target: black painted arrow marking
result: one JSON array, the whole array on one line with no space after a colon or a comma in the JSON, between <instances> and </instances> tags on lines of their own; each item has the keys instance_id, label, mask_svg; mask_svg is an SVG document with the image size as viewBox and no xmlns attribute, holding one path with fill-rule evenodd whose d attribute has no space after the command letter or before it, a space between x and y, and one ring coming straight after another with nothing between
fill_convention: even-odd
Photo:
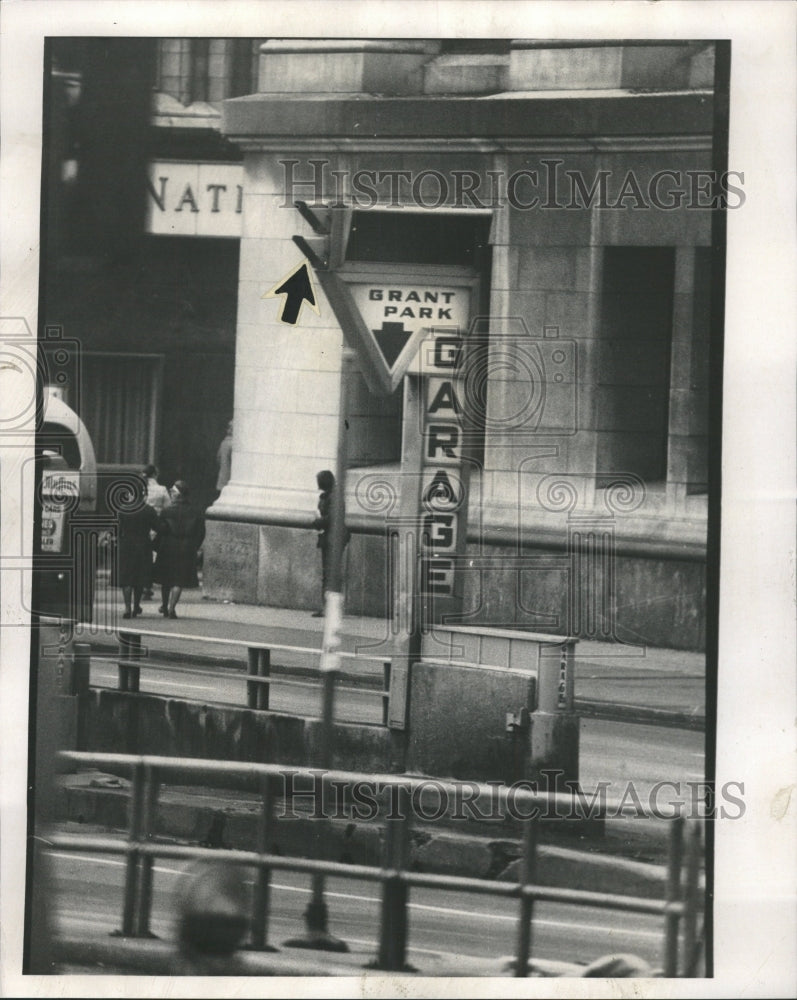
<instances>
[{"instance_id":1,"label":"black painted arrow marking","mask_svg":"<svg viewBox=\"0 0 797 1000\"><path fill-rule=\"evenodd\" d=\"M296 325L303 302L307 301L310 306L316 307L316 301L314 291L307 264L304 263L273 290L273 295L283 295L284 299L278 318L281 322L292 325Z\"/></svg>"},{"instance_id":2,"label":"black painted arrow marking","mask_svg":"<svg viewBox=\"0 0 797 1000\"><path fill-rule=\"evenodd\" d=\"M380 350L384 357L389 369L392 368L412 334L412 330L405 330L402 322L390 322L384 321L380 330L372 330Z\"/></svg>"}]
</instances>

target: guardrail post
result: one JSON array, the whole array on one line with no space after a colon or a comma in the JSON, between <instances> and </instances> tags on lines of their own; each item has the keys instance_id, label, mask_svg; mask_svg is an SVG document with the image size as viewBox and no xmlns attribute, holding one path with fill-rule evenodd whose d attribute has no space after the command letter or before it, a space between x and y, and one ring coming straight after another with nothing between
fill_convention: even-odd
<instances>
[{"instance_id":1,"label":"guardrail post","mask_svg":"<svg viewBox=\"0 0 797 1000\"><path fill-rule=\"evenodd\" d=\"M138 850L131 848L127 854L121 931L113 932L112 936L128 937L134 935L134 922L137 909L138 885L138 866L140 855ZM130 821L128 843L134 844L140 841L143 813L144 791L144 766L137 763L133 769L131 789L130 812Z\"/></svg>"},{"instance_id":2,"label":"guardrail post","mask_svg":"<svg viewBox=\"0 0 797 1000\"><path fill-rule=\"evenodd\" d=\"M120 661L128 660L131 654L131 645L130 641L132 637L127 633L119 633L120 653ZM128 692L128 669L122 662L118 662L118 690L124 692Z\"/></svg>"},{"instance_id":3,"label":"guardrail post","mask_svg":"<svg viewBox=\"0 0 797 1000\"><path fill-rule=\"evenodd\" d=\"M684 951L683 968L683 975L688 978L695 977L699 956L699 942L697 928L701 847L701 830L697 821L693 821L687 829L686 848L684 899L683 947Z\"/></svg>"},{"instance_id":4,"label":"guardrail post","mask_svg":"<svg viewBox=\"0 0 797 1000\"><path fill-rule=\"evenodd\" d=\"M383 681L382 704L382 725L388 726L390 714L390 708L389 699L391 679L391 660L383 661Z\"/></svg>"},{"instance_id":5,"label":"guardrail post","mask_svg":"<svg viewBox=\"0 0 797 1000\"><path fill-rule=\"evenodd\" d=\"M248 656L248 676L253 677L270 677L270 649L257 647L249 647L247 652ZM247 682L247 707L251 709L268 710L270 685L251 682Z\"/></svg>"},{"instance_id":6,"label":"guardrail post","mask_svg":"<svg viewBox=\"0 0 797 1000\"><path fill-rule=\"evenodd\" d=\"M149 855L141 855L139 861L139 874L138 905L134 925L134 934L138 937L154 937L149 927L152 897L153 865L155 860ZM150 840L153 834L156 820L159 788L159 779L156 769L146 764L143 775L142 814L141 828L139 839L143 842Z\"/></svg>"},{"instance_id":7,"label":"guardrail post","mask_svg":"<svg viewBox=\"0 0 797 1000\"><path fill-rule=\"evenodd\" d=\"M268 924L270 904L270 887L271 869L259 865L255 881L250 939L250 949L264 951L277 951L275 947L268 944ZM273 827L274 811L273 784L269 775L260 777L261 808L258 820L257 839L257 850L259 854L267 854L269 849L268 838Z\"/></svg>"},{"instance_id":8,"label":"guardrail post","mask_svg":"<svg viewBox=\"0 0 797 1000\"><path fill-rule=\"evenodd\" d=\"M248 665L248 676L256 676L258 667L258 649L251 647L247 649ZM258 685L247 682L247 707L253 709L257 709L257 691Z\"/></svg>"},{"instance_id":9,"label":"guardrail post","mask_svg":"<svg viewBox=\"0 0 797 1000\"><path fill-rule=\"evenodd\" d=\"M128 662L119 664L119 690L128 693L139 693L140 687L140 668L129 663L142 659L141 637L131 633L121 632L119 636L120 646L120 653L122 660ZM134 754L138 751L138 705L134 699L128 699L126 706L126 744L125 749L127 753Z\"/></svg>"},{"instance_id":10,"label":"guardrail post","mask_svg":"<svg viewBox=\"0 0 797 1000\"><path fill-rule=\"evenodd\" d=\"M248 656L248 676L253 677L270 677L270 648L249 647L247 652ZM269 699L270 685L251 682L247 682L247 707L251 709L264 710L269 709Z\"/></svg>"},{"instance_id":11,"label":"guardrail post","mask_svg":"<svg viewBox=\"0 0 797 1000\"><path fill-rule=\"evenodd\" d=\"M75 695L85 694L88 690L90 683L90 654L91 648L90 643L80 642L75 642L73 646L73 661L70 694Z\"/></svg>"},{"instance_id":12,"label":"guardrail post","mask_svg":"<svg viewBox=\"0 0 797 1000\"><path fill-rule=\"evenodd\" d=\"M119 636L121 658L128 661L141 659L142 654L141 645L141 637L132 633L121 632ZM140 688L140 670L136 667L119 664L119 690L127 692L138 693Z\"/></svg>"},{"instance_id":13,"label":"guardrail post","mask_svg":"<svg viewBox=\"0 0 797 1000\"><path fill-rule=\"evenodd\" d=\"M402 877L408 861L410 814L410 791L408 786L391 786L390 793L396 792L385 820L384 866L385 872L382 895L379 951L376 967L388 971L403 971L407 969L406 950L408 931L407 907L408 899L408 887Z\"/></svg>"},{"instance_id":14,"label":"guardrail post","mask_svg":"<svg viewBox=\"0 0 797 1000\"><path fill-rule=\"evenodd\" d=\"M665 932L663 974L666 978L675 978L678 974L678 945L680 913L677 907L681 897L681 870L682 866L684 821L683 816L671 820L669 844L669 852L666 888L666 903L670 904L665 911Z\"/></svg>"},{"instance_id":15,"label":"guardrail post","mask_svg":"<svg viewBox=\"0 0 797 1000\"><path fill-rule=\"evenodd\" d=\"M140 689L140 668L136 666L129 668L128 681L128 691L132 693L139 693ZM141 636L134 635L130 637L130 659L135 661L142 658Z\"/></svg>"},{"instance_id":16,"label":"guardrail post","mask_svg":"<svg viewBox=\"0 0 797 1000\"><path fill-rule=\"evenodd\" d=\"M261 677L270 677L270 649L258 649L257 674ZM257 708L261 710L268 710L269 706L269 702L270 684L257 684Z\"/></svg>"},{"instance_id":17,"label":"guardrail post","mask_svg":"<svg viewBox=\"0 0 797 1000\"><path fill-rule=\"evenodd\" d=\"M531 955L532 941L532 927L534 899L524 891L534 884L536 875L537 825L537 817L523 819L523 839L520 876L520 900L517 945L514 976L518 978L528 977L528 966Z\"/></svg>"}]
</instances>

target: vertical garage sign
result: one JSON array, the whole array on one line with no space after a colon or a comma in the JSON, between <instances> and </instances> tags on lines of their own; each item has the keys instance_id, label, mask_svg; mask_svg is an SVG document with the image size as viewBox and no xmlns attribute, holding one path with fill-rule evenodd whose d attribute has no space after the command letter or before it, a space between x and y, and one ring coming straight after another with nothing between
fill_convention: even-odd
<instances>
[{"instance_id":1,"label":"vertical garage sign","mask_svg":"<svg viewBox=\"0 0 797 1000\"><path fill-rule=\"evenodd\" d=\"M457 557L463 556L466 548L469 465L465 447L466 415L458 386L465 358L465 333L468 325L434 331L422 344L418 357L421 374L422 436L422 475L419 591L424 608L424 622L440 622L443 615L461 611L463 583Z\"/></svg>"},{"instance_id":2,"label":"vertical garage sign","mask_svg":"<svg viewBox=\"0 0 797 1000\"><path fill-rule=\"evenodd\" d=\"M413 513L403 497L403 515L414 520L418 528L404 538L416 546L414 594L420 599L422 626L440 621L444 615L460 612L463 586L457 557L464 555L466 543L469 464L466 459L466 417L458 388L466 355L466 332L469 326L474 288L472 276L441 283L439 278L404 280L398 283L373 280L366 282L348 279L352 295L368 331L393 377L408 372L417 382L417 414L405 415L405 433L402 490L415 481ZM408 591L406 583L397 585L400 594ZM407 567L406 560L400 559L399 573Z\"/></svg>"}]
</instances>

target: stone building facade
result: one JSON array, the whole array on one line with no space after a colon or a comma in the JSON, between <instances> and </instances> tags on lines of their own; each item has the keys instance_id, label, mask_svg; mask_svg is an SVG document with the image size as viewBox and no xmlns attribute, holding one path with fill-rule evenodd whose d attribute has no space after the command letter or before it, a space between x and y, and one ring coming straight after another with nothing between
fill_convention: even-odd
<instances>
[{"instance_id":1,"label":"stone building facade","mask_svg":"<svg viewBox=\"0 0 797 1000\"><path fill-rule=\"evenodd\" d=\"M319 314L305 308L296 327L279 322L277 302L264 294L303 260L291 237L312 234L293 204L345 201L353 212L343 276L393 290L402 313L412 316L412 291L470 280L475 290L469 319L486 352L471 406L479 426L471 464L463 620L698 650L704 643L712 209L724 205L710 181L717 161L713 144L713 49L710 43L562 45L517 40L490 51L452 51L433 41L271 41L261 47L258 93L223 103L222 132L242 151L244 168L234 400L235 434L231 481L208 513L204 586L213 597L297 607L317 606L319 571L312 524L317 470L335 467L344 338L331 309L319 291ZM387 508L378 495L397 496L416 424L410 400L412 373L393 397L378 398L356 377L348 398L349 456L347 516L354 533L347 555L347 611L386 615L391 583L385 532ZM730 208L744 199L739 178L729 176L720 185Z\"/></svg>"}]
</instances>

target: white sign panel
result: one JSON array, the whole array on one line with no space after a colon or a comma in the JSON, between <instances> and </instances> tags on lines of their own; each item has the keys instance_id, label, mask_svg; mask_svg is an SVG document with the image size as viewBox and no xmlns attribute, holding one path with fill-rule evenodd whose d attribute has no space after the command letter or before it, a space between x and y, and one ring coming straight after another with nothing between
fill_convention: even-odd
<instances>
[{"instance_id":1,"label":"white sign panel","mask_svg":"<svg viewBox=\"0 0 797 1000\"><path fill-rule=\"evenodd\" d=\"M153 234L210 237L229 237L240 238L242 229L243 197L243 168L241 164L163 161L150 162L148 171L146 231Z\"/></svg>"},{"instance_id":2,"label":"white sign panel","mask_svg":"<svg viewBox=\"0 0 797 1000\"><path fill-rule=\"evenodd\" d=\"M429 328L435 326L460 326L467 329L471 291L470 286L459 287L435 284L389 284L381 283L355 283L351 285L353 295L366 324L373 328L378 328L387 323L399 324L411 334L420 327Z\"/></svg>"},{"instance_id":3,"label":"white sign panel","mask_svg":"<svg viewBox=\"0 0 797 1000\"><path fill-rule=\"evenodd\" d=\"M352 295L366 327L372 334L390 370L404 347L417 331L452 327L466 332L469 317L471 294L471 285L464 286L433 284L390 284L382 282L350 284Z\"/></svg>"},{"instance_id":4,"label":"white sign panel","mask_svg":"<svg viewBox=\"0 0 797 1000\"><path fill-rule=\"evenodd\" d=\"M42 496L41 545L42 552L62 552L64 545L67 510L70 506L70 498L74 498L74 506L77 506L79 495L79 484L77 474L59 471L54 473L44 473L41 490Z\"/></svg>"}]
</instances>

